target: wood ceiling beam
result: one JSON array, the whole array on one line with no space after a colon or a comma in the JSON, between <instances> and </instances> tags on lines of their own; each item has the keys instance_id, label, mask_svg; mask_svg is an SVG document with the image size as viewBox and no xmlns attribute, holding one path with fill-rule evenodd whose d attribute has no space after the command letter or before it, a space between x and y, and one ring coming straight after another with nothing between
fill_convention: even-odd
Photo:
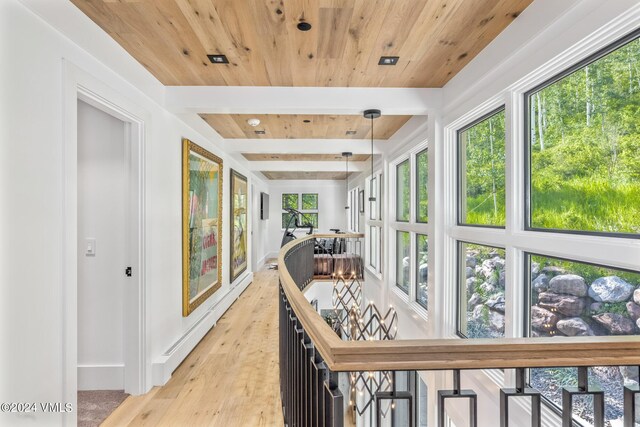
<instances>
[{"instance_id":1,"label":"wood ceiling beam","mask_svg":"<svg viewBox=\"0 0 640 427\"><path fill-rule=\"evenodd\" d=\"M365 110L371 108L380 108L383 115L426 115L441 108L442 102L442 89L432 88L347 88L325 87L279 87L215 86L167 86L165 92L165 107L176 114L191 113L270 114L361 114Z\"/></svg>"},{"instance_id":2,"label":"wood ceiling beam","mask_svg":"<svg viewBox=\"0 0 640 427\"><path fill-rule=\"evenodd\" d=\"M301 161L297 162L283 161L250 161L246 164L251 171L280 171L284 172L295 171L313 171L340 172L345 173L345 161ZM361 172L370 170L371 162L353 162L349 161L349 172Z\"/></svg>"}]
</instances>

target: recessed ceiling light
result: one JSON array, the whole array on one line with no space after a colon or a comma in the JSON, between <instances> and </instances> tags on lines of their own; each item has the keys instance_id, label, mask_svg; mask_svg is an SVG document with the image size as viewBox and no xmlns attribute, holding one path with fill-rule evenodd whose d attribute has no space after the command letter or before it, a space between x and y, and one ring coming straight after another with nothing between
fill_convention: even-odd
<instances>
[{"instance_id":1,"label":"recessed ceiling light","mask_svg":"<svg viewBox=\"0 0 640 427\"><path fill-rule=\"evenodd\" d=\"M308 119L306 119L302 121L305 123L309 123L312 121Z\"/></svg>"},{"instance_id":2,"label":"recessed ceiling light","mask_svg":"<svg viewBox=\"0 0 640 427\"><path fill-rule=\"evenodd\" d=\"M357 132L354 130L347 130L346 133L346 135L355 135Z\"/></svg>"},{"instance_id":3,"label":"recessed ceiling light","mask_svg":"<svg viewBox=\"0 0 640 427\"><path fill-rule=\"evenodd\" d=\"M255 132L254 130L255 134L261 135L266 134L266 131L264 130L255 130Z\"/></svg>"},{"instance_id":4,"label":"recessed ceiling light","mask_svg":"<svg viewBox=\"0 0 640 427\"><path fill-rule=\"evenodd\" d=\"M247 120L247 122L250 126L255 127L259 125L260 124L260 120L256 118L251 118Z\"/></svg>"},{"instance_id":5,"label":"recessed ceiling light","mask_svg":"<svg viewBox=\"0 0 640 427\"><path fill-rule=\"evenodd\" d=\"M313 27L308 22L304 21L301 22L297 24L297 28L301 31L305 31L304 32L308 31Z\"/></svg>"},{"instance_id":6,"label":"recessed ceiling light","mask_svg":"<svg viewBox=\"0 0 640 427\"><path fill-rule=\"evenodd\" d=\"M378 65L396 65L400 57L396 56L381 56Z\"/></svg>"},{"instance_id":7,"label":"recessed ceiling light","mask_svg":"<svg viewBox=\"0 0 640 427\"><path fill-rule=\"evenodd\" d=\"M214 55L207 55L211 63L216 64L228 64L229 62L226 56L221 54L218 54Z\"/></svg>"}]
</instances>

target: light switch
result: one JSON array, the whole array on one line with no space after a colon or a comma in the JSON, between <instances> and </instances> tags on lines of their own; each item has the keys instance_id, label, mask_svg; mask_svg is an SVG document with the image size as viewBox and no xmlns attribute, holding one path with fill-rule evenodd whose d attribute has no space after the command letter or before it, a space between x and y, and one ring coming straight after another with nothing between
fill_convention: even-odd
<instances>
[{"instance_id":1,"label":"light switch","mask_svg":"<svg viewBox=\"0 0 640 427\"><path fill-rule=\"evenodd\" d=\"M95 256L96 254L96 239L94 238L87 238L85 244L85 255L88 256Z\"/></svg>"}]
</instances>

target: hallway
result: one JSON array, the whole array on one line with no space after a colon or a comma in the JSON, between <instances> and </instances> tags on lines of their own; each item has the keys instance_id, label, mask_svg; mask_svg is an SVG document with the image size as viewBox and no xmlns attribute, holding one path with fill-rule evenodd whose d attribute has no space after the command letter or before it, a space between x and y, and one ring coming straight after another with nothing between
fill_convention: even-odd
<instances>
[{"instance_id":1,"label":"hallway","mask_svg":"<svg viewBox=\"0 0 640 427\"><path fill-rule=\"evenodd\" d=\"M278 271L262 271L255 274L253 282L176 370L166 386L155 388L145 395L128 398L105 422L103 426L272 426L282 426L283 422L279 392L277 309Z\"/></svg>"}]
</instances>

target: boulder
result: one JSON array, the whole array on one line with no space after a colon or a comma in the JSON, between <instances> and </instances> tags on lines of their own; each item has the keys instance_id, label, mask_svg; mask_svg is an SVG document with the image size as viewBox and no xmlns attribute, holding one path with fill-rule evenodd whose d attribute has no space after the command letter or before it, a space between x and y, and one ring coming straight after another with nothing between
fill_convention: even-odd
<instances>
[{"instance_id":1,"label":"boulder","mask_svg":"<svg viewBox=\"0 0 640 427\"><path fill-rule=\"evenodd\" d=\"M471 277L466 279L466 283L467 293L470 294L474 292L476 281L475 277Z\"/></svg>"},{"instance_id":2,"label":"boulder","mask_svg":"<svg viewBox=\"0 0 640 427\"><path fill-rule=\"evenodd\" d=\"M626 303L626 305L627 311L631 320L635 322L636 321L640 318L640 306L635 303L631 301L630 301Z\"/></svg>"},{"instance_id":3,"label":"boulder","mask_svg":"<svg viewBox=\"0 0 640 427\"><path fill-rule=\"evenodd\" d=\"M553 277L549 282L549 289L553 292L559 294L567 294L582 297L587 296L588 288L583 278L580 276L572 274L564 274Z\"/></svg>"},{"instance_id":4,"label":"boulder","mask_svg":"<svg viewBox=\"0 0 640 427\"><path fill-rule=\"evenodd\" d=\"M499 284L499 279L498 275L494 274L492 274L486 278L486 282L493 286L498 286Z\"/></svg>"},{"instance_id":5,"label":"boulder","mask_svg":"<svg viewBox=\"0 0 640 427\"><path fill-rule=\"evenodd\" d=\"M484 277L488 278L492 276L495 269L495 262L491 259L487 259L482 262L481 271Z\"/></svg>"},{"instance_id":6,"label":"boulder","mask_svg":"<svg viewBox=\"0 0 640 427\"><path fill-rule=\"evenodd\" d=\"M468 267L475 268L477 264L477 259L475 256L467 255L466 260L466 266Z\"/></svg>"},{"instance_id":7,"label":"boulder","mask_svg":"<svg viewBox=\"0 0 640 427\"><path fill-rule=\"evenodd\" d=\"M616 276L608 276L596 279L591 285L588 292L590 297L599 302L623 302L628 300L634 292L634 287L622 279Z\"/></svg>"},{"instance_id":8,"label":"boulder","mask_svg":"<svg viewBox=\"0 0 640 427\"><path fill-rule=\"evenodd\" d=\"M504 333L505 327L505 316L502 314L495 311L490 311L489 318L489 322L491 329L499 333Z\"/></svg>"},{"instance_id":9,"label":"boulder","mask_svg":"<svg viewBox=\"0 0 640 427\"><path fill-rule=\"evenodd\" d=\"M636 304L640 305L640 288L636 289L635 288L633 295L633 299Z\"/></svg>"},{"instance_id":10,"label":"boulder","mask_svg":"<svg viewBox=\"0 0 640 427\"><path fill-rule=\"evenodd\" d=\"M505 259L499 256L496 256L492 258L493 264L494 262L494 267L497 269L503 270L505 266Z\"/></svg>"},{"instance_id":11,"label":"boulder","mask_svg":"<svg viewBox=\"0 0 640 427\"><path fill-rule=\"evenodd\" d=\"M546 266L540 271L543 273L548 273L552 275L565 274L566 272L565 268L554 266Z\"/></svg>"},{"instance_id":12,"label":"boulder","mask_svg":"<svg viewBox=\"0 0 640 427\"><path fill-rule=\"evenodd\" d=\"M604 305L603 303L597 302L596 303L592 303L590 306L590 310L594 312L600 311Z\"/></svg>"},{"instance_id":13,"label":"boulder","mask_svg":"<svg viewBox=\"0 0 640 427\"><path fill-rule=\"evenodd\" d=\"M490 310L495 311L505 314L505 300L504 295L500 293L500 294L495 295L488 300L485 304Z\"/></svg>"},{"instance_id":14,"label":"boulder","mask_svg":"<svg viewBox=\"0 0 640 427\"><path fill-rule=\"evenodd\" d=\"M494 292L495 292L495 287L494 285L487 282L485 282L480 285L480 289L486 294L490 294Z\"/></svg>"},{"instance_id":15,"label":"boulder","mask_svg":"<svg viewBox=\"0 0 640 427\"><path fill-rule=\"evenodd\" d=\"M484 300L481 296L481 295L477 293L473 293L469 300L468 301L468 306L473 307L484 302Z\"/></svg>"},{"instance_id":16,"label":"boulder","mask_svg":"<svg viewBox=\"0 0 640 427\"><path fill-rule=\"evenodd\" d=\"M542 332L546 332L550 331L554 329L558 321L558 316L552 312L543 308L534 305L531 309L531 325L533 329Z\"/></svg>"},{"instance_id":17,"label":"boulder","mask_svg":"<svg viewBox=\"0 0 640 427\"><path fill-rule=\"evenodd\" d=\"M473 310L471 315L471 319L479 323L484 323L485 315L485 311L489 312L488 311L486 307L481 304L476 306Z\"/></svg>"},{"instance_id":18,"label":"boulder","mask_svg":"<svg viewBox=\"0 0 640 427\"><path fill-rule=\"evenodd\" d=\"M540 271L540 267L539 263L535 262L531 262L531 272L532 276L533 276L537 275Z\"/></svg>"},{"instance_id":19,"label":"boulder","mask_svg":"<svg viewBox=\"0 0 640 427\"><path fill-rule=\"evenodd\" d=\"M419 282L422 283L426 283L428 279L428 264L424 263L419 266L418 277Z\"/></svg>"},{"instance_id":20,"label":"boulder","mask_svg":"<svg viewBox=\"0 0 640 427\"><path fill-rule=\"evenodd\" d=\"M615 313L602 313L602 314L591 316L594 320L605 328L611 335L627 335L634 334L636 329L636 325L631 319Z\"/></svg>"},{"instance_id":21,"label":"boulder","mask_svg":"<svg viewBox=\"0 0 640 427\"><path fill-rule=\"evenodd\" d=\"M538 305L551 311L559 313L567 316L574 317L581 315L585 307L585 299L576 296L557 294L550 292L544 292L539 294L538 301Z\"/></svg>"},{"instance_id":22,"label":"boulder","mask_svg":"<svg viewBox=\"0 0 640 427\"><path fill-rule=\"evenodd\" d=\"M636 321L636 325L640 330L640 319L639 319L637 320Z\"/></svg>"},{"instance_id":23,"label":"boulder","mask_svg":"<svg viewBox=\"0 0 640 427\"><path fill-rule=\"evenodd\" d=\"M498 285L500 287L503 289L505 288L506 282L506 274L505 270L501 270L499 274Z\"/></svg>"},{"instance_id":24,"label":"boulder","mask_svg":"<svg viewBox=\"0 0 640 427\"><path fill-rule=\"evenodd\" d=\"M466 277L469 278L473 277L475 274L475 273L474 269L470 267L466 267Z\"/></svg>"},{"instance_id":25,"label":"boulder","mask_svg":"<svg viewBox=\"0 0 640 427\"><path fill-rule=\"evenodd\" d=\"M570 336L590 336L594 335L594 334L591 328L582 318L578 317L574 317L572 318L562 319L557 322L556 327L559 331L565 335Z\"/></svg>"},{"instance_id":26,"label":"boulder","mask_svg":"<svg viewBox=\"0 0 640 427\"><path fill-rule=\"evenodd\" d=\"M533 280L532 285L532 289L539 293L547 291L549 287L549 277L545 274L540 274Z\"/></svg>"}]
</instances>

